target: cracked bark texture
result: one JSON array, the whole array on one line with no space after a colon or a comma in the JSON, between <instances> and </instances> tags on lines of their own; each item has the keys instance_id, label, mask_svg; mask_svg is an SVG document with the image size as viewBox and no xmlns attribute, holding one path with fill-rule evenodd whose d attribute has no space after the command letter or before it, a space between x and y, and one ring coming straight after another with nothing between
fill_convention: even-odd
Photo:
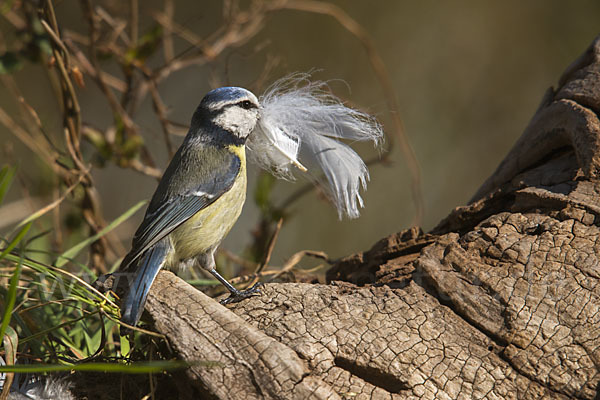
<instances>
[{"instance_id":1,"label":"cracked bark texture","mask_svg":"<svg viewBox=\"0 0 600 400\"><path fill-rule=\"evenodd\" d=\"M283 283L265 285L260 295L225 308L168 272L161 272L151 291L146 307L158 330L166 335L174 351L183 359L198 362L186 371L190 383L206 397L244 399L265 398L440 399L471 398L510 399L592 399L598 397L600 354L600 126L600 38L565 71L557 89L549 89L529 126L494 174L480 188L469 205L457 208L427 235L414 227L378 241L371 250L338 260L328 273L329 284Z\"/></svg>"}]
</instances>

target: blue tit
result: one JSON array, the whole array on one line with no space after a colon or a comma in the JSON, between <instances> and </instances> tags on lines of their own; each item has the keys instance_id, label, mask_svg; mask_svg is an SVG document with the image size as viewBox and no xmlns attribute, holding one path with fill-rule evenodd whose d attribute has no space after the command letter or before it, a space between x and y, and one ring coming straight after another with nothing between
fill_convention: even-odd
<instances>
[{"instance_id":1,"label":"blue tit","mask_svg":"<svg viewBox=\"0 0 600 400\"><path fill-rule=\"evenodd\" d=\"M129 290L123 301L121 309L122 321L130 325L136 325L141 315L150 288L161 267L178 270L197 263L206 269L228 289L231 295L226 301L239 301L259 291L256 285L245 291L237 290L215 270L214 252L239 217L245 200L247 183L246 170L246 140L255 127L260 115L259 103L255 95L243 88L223 87L209 92L203 99L193 115L189 132L168 166L151 200L142 223L137 230L132 242L132 248L122 261L120 269L129 278Z\"/></svg>"}]
</instances>

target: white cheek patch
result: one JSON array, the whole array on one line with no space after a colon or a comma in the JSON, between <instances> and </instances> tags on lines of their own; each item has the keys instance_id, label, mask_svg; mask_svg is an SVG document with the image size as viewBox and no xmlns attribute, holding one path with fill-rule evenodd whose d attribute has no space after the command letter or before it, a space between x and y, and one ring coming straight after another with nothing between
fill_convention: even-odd
<instances>
[{"instance_id":1,"label":"white cheek patch","mask_svg":"<svg viewBox=\"0 0 600 400\"><path fill-rule=\"evenodd\" d=\"M228 131L232 132L240 137L247 137L252 131L255 128L257 120L257 111L253 110L246 110L236 106L228 106L213 119L213 123Z\"/></svg>"},{"instance_id":2,"label":"white cheek patch","mask_svg":"<svg viewBox=\"0 0 600 400\"><path fill-rule=\"evenodd\" d=\"M360 193L360 188L366 189L366 183L369 179L368 169L359 155L349 146L338 139L344 139L355 141L371 141L377 146L383 138L383 130L377 121L366 113L347 107L327 90L327 85L323 82L309 82L309 74L295 74L275 82L260 99L261 107L260 118L247 143L250 158L264 168L283 178L293 178L291 166L295 165L302 170L307 170L300 162L309 163L309 179L319 180L313 172L314 166L325 175L327 182L324 186L328 189L340 217L344 214L351 218L359 217L359 208L364 206Z\"/></svg>"}]
</instances>

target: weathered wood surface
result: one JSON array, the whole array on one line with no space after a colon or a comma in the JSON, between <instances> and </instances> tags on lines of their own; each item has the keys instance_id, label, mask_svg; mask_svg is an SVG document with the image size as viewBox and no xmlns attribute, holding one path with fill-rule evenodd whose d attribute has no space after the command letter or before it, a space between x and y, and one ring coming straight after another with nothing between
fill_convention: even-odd
<instances>
[{"instance_id":1,"label":"weathered wood surface","mask_svg":"<svg viewBox=\"0 0 600 400\"><path fill-rule=\"evenodd\" d=\"M338 262L328 273L329 285L297 283L264 285L261 295L225 308L168 272L162 272L153 286L146 308L159 331L166 334L174 351L185 360L216 361L214 365L198 364L186 371L192 386L207 397L242 399L266 398L439 399L448 398L595 399L600 381L600 182L600 118L600 39L568 69L555 90L549 90L528 128L493 176L484 183L471 204L456 209L428 235L413 228L381 240L368 252L352 255Z\"/></svg>"}]
</instances>

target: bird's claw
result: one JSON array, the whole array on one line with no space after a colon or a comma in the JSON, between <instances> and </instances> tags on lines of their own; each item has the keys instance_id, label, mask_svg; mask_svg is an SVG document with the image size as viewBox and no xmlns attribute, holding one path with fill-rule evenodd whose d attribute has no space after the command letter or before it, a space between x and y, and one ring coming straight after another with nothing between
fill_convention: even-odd
<instances>
[{"instance_id":1,"label":"bird's claw","mask_svg":"<svg viewBox=\"0 0 600 400\"><path fill-rule=\"evenodd\" d=\"M224 305L239 302L255 294L260 293L260 286L262 286L262 282L258 282L248 289L243 291L236 290L236 292L231 292L230 296L220 301L220 303Z\"/></svg>"}]
</instances>

